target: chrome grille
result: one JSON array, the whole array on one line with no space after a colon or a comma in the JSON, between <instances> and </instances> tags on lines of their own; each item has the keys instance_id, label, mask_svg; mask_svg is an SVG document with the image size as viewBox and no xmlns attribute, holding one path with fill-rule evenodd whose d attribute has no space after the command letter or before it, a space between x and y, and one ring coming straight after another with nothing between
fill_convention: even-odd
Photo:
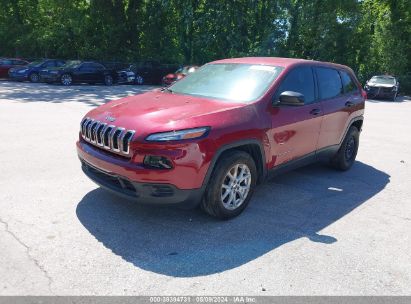
<instances>
[{"instance_id":1,"label":"chrome grille","mask_svg":"<svg viewBox=\"0 0 411 304\"><path fill-rule=\"evenodd\" d=\"M84 140L99 147L119 153L126 155L130 154L130 143L135 133L135 130L127 130L121 127L117 127L113 125L109 125L106 123L86 117L82 121L80 127L81 135Z\"/></svg>"}]
</instances>

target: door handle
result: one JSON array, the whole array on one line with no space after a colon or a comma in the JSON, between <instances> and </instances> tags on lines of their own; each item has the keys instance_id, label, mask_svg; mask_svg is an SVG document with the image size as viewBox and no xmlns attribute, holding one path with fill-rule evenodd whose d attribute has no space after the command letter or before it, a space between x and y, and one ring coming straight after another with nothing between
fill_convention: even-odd
<instances>
[{"instance_id":1,"label":"door handle","mask_svg":"<svg viewBox=\"0 0 411 304\"><path fill-rule=\"evenodd\" d=\"M354 106L354 103L350 101L347 101L345 104L346 107L350 107Z\"/></svg>"},{"instance_id":2,"label":"door handle","mask_svg":"<svg viewBox=\"0 0 411 304\"><path fill-rule=\"evenodd\" d=\"M321 110L317 108L313 109L310 111L310 114L315 116L320 114L321 112Z\"/></svg>"}]
</instances>

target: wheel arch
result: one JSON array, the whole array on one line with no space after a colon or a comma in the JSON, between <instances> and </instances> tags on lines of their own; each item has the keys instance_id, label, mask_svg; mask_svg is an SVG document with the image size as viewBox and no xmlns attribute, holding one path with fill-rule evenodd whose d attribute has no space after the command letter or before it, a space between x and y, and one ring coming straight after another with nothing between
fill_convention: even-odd
<instances>
[{"instance_id":1,"label":"wheel arch","mask_svg":"<svg viewBox=\"0 0 411 304\"><path fill-rule=\"evenodd\" d=\"M205 178L203 182L203 187L206 187L212 174L219 159L225 155L233 151L242 151L248 153L253 159L256 165L258 176L257 183L261 183L267 175L267 169L265 163L265 156L264 149L262 144L259 140L255 139L247 139L238 141L228 144L224 145L218 149L213 158L209 167Z\"/></svg>"}]
</instances>

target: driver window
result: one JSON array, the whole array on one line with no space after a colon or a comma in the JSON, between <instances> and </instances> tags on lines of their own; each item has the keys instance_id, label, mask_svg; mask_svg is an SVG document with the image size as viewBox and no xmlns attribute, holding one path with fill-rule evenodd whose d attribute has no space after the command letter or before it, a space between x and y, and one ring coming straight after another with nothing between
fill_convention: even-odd
<instances>
[{"instance_id":1,"label":"driver window","mask_svg":"<svg viewBox=\"0 0 411 304\"><path fill-rule=\"evenodd\" d=\"M300 93L304 95L305 100L305 104L309 104L315 102L315 91L313 75L312 68L307 66L308 67L299 67L295 68L288 73L278 89L275 95L275 100L278 101L279 95L285 91L292 91Z\"/></svg>"}]
</instances>

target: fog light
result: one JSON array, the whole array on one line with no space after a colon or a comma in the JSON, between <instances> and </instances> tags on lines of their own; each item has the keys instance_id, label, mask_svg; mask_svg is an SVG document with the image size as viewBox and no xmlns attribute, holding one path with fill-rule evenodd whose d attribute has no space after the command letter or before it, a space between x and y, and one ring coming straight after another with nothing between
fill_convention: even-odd
<instances>
[{"instance_id":1,"label":"fog light","mask_svg":"<svg viewBox=\"0 0 411 304\"><path fill-rule=\"evenodd\" d=\"M144 157L144 165L148 166L149 167L161 169L170 169L172 168L172 164L170 160L165 157L161 156L157 156L149 155Z\"/></svg>"}]
</instances>

